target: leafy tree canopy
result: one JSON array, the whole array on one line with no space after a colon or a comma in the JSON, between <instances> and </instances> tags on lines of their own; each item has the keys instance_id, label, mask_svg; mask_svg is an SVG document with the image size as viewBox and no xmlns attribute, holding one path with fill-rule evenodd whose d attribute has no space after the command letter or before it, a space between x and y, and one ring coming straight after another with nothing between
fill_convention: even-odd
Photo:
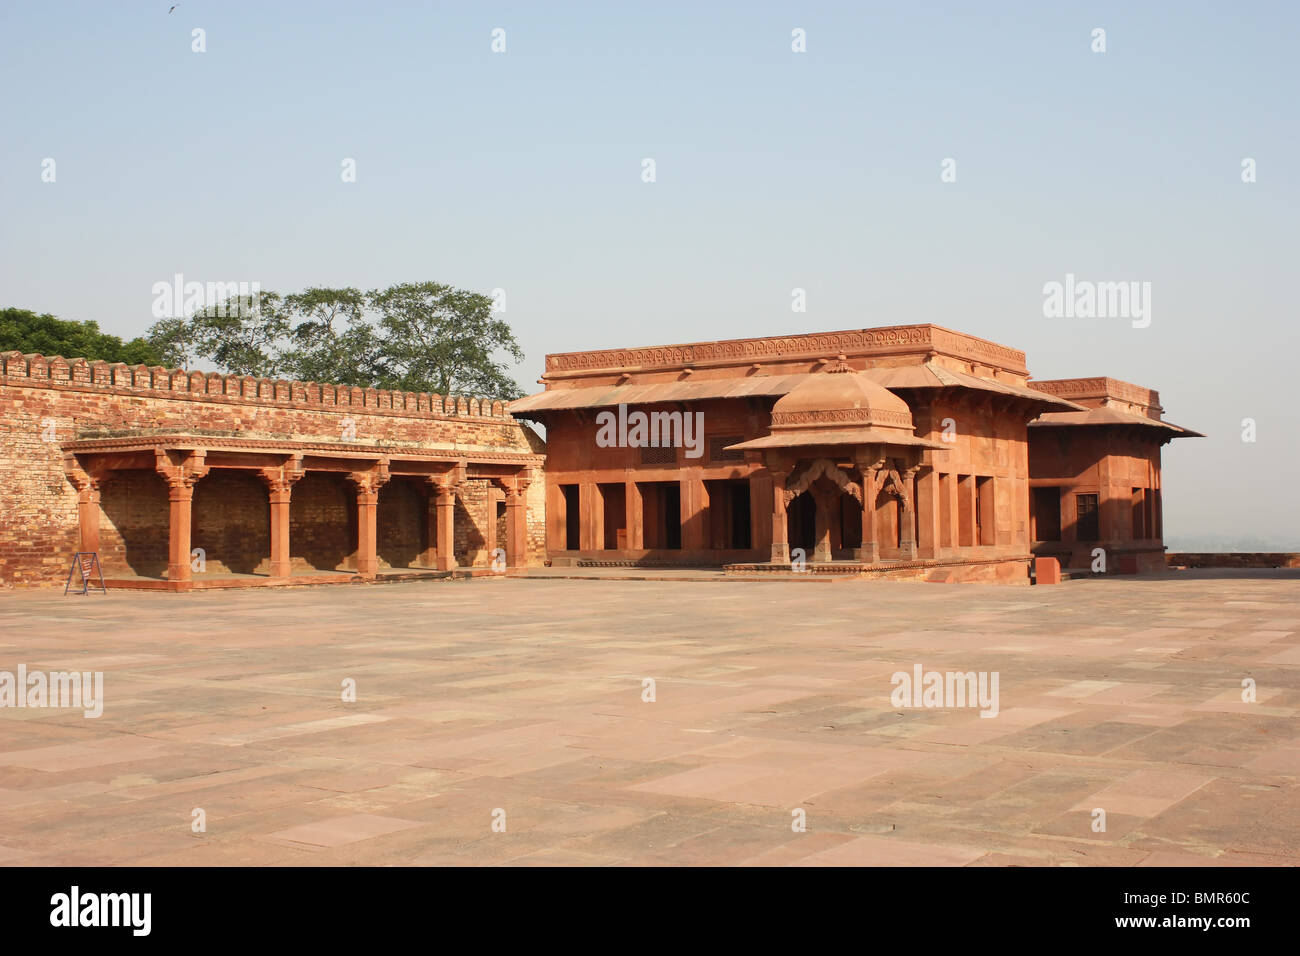
<instances>
[{"instance_id":1,"label":"leafy tree canopy","mask_svg":"<svg viewBox=\"0 0 1300 956\"><path fill-rule=\"evenodd\" d=\"M506 363L493 361L493 355L502 351L518 362L524 355L507 323L493 315L490 297L431 282L398 285L368 293L371 306L380 314L380 368L385 387L410 391L425 390L441 393L469 393L505 398L516 398L522 393L509 375Z\"/></svg>"},{"instance_id":2,"label":"leafy tree canopy","mask_svg":"<svg viewBox=\"0 0 1300 956\"><path fill-rule=\"evenodd\" d=\"M507 323L494 315L490 297L432 282L398 284L382 290L312 288L285 296L263 291L256 300L235 298L182 319L162 319L149 329L148 342L173 364L187 368L193 359L204 359L231 373L440 394L471 394L511 400L522 395L500 354L520 362L524 356Z\"/></svg>"},{"instance_id":3,"label":"leafy tree canopy","mask_svg":"<svg viewBox=\"0 0 1300 956\"><path fill-rule=\"evenodd\" d=\"M140 337L124 342L120 337L101 332L95 320L82 322L61 319L49 314L37 314L28 310L9 307L0 310L0 352L11 351L69 358L82 358L134 365L167 365L166 357L149 341Z\"/></svg>"}]
</instances>

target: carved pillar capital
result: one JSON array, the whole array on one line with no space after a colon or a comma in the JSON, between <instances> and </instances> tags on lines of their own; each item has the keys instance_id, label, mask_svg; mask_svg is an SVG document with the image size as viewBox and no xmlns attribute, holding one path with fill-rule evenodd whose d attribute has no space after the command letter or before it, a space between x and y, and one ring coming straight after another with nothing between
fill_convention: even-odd
<instances>
[{"instance_id":1,"label":"carved pillar capital","mask_svg":"<svg viewBox=\"0 0 1300 956\"><path fill-rule=\"evenodd\" d=\"M173 457L173 454L163 449L155 449L155 471L167 481L171 496L188 498L192 496L193 488L196 483L209 473L210 468L205 464L206 452L202 450L175 453L179 460Z\"/></svg>"},{"instance_id":2,"label":"carved pillar capital","mask_svg":"<svg viewBox=\"0 0 1300 956\"><path fill-rule=\"evenodd\" d=\"M69 453L64 456L63 465L65 475L69 481L79 492L79 500L98 500L100 488L108 473L93 463L83 465L74 453Z\"/></svg>"},{"instance_id":3,"label":"carved pillar capital","mask_svg":"<svg viewBox=\"0 0 1300 956\"><path fill-rule=\"evenodd\" d=\"M305 475L300 457L281 466L270 466L260 469L257 473L272 495L288 495L291 491L293 486Z\"/></svg>"},{"instance_id":4,"label":"carved pillar capital","mask_svg":"<svg viewBox=\"0 0 1300 956\"><path fill-rule=\"evenodd\" d=\"M377 496L380 488L390 480L390 474L388 468L389 463L387 459L380 459L374 466L363 471L349 472L346 479L354 486L359 497Z\"/></svg>"}]
</instances>

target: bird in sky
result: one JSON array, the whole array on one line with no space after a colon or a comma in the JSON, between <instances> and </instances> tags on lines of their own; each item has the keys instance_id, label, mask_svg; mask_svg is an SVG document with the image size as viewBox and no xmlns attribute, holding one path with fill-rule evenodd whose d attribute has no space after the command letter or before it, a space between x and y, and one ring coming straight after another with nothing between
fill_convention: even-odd
<instances>
[{"instance_id":1,"label":"bird in sky","mask_svg":"<svg viewBox=\"0 0 1300 956\"><path fill-rule=\"evenodd\" d=\"M168 11L169 16L175 9L176 9L179 4L173 4Z\"/></svg>"}]
</instances>

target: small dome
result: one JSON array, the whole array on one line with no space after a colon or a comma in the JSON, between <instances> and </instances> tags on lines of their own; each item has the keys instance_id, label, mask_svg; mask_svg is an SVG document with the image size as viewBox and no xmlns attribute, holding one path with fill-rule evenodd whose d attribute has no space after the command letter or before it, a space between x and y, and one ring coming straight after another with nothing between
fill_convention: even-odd
<instances>
[{"instance_id":1,"label":"small dome","mask_svg":"<svg viewBox=\"0 0 1300 956\"><path fill-rule=\"evenodd\" d=\"M844 366L827 372L812 375L776 402L772 411L772 429L817 427L822 426L841 428L848 425L905 430L910 436L914 427L909 407L903 399L866 376Z\"/></svg>"}]
</instances>

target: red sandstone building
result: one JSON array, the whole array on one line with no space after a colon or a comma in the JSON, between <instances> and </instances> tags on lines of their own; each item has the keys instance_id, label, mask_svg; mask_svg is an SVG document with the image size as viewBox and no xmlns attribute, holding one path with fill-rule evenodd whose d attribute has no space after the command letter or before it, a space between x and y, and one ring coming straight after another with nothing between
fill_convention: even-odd
<instances>
[{"instance_id":1,"label":"red sandstone building","mask_svg":"<svg viewBox=\"0 0 1300 956\"><path fill-rule=\"evenodd\" d=\"M540 564L721 566L738 572L790 571L792 561L817 572L1026 583L1032 555L1058 556L1067 567L1088 568L1100 547L1114 572L1163 566L1160 449L1170 438L1196 434L1163 422L1156 392L1106 378L1031 382L1023 352L936 326L918 325L818 334L548 355L543 392L502 407L500 402L4 354L0 382L0 585L62 584L73 552L98 551L111 586L175 588L365 580L398 575L444 576L463 569ZM545 444L520 418L545 424Z\"/></svg>"},{"instance_id":2,"label":"red sandstone building","mask_svg":"<svg viewBox=\"0 0 1300 956\"><path fill-rule=\"evenodd\" d=\"M1023 352L929 324L842 332L548 355L543 392L510 404L511 413L546 424L546 555L552 563L721 565L734 571L789 570L792 557L819 573L882 574L926 579L1025 582L1031 554L1059 555L1068 566L1088 567L1095 548L1115 551L1122 571L1161 563L1159 448L1173 436L1195 434L1161 422L1156 393L1107 379L1031 383ZM635 408L652 420L644 435L626 426Z\"/></svg>"}]
</instances>

